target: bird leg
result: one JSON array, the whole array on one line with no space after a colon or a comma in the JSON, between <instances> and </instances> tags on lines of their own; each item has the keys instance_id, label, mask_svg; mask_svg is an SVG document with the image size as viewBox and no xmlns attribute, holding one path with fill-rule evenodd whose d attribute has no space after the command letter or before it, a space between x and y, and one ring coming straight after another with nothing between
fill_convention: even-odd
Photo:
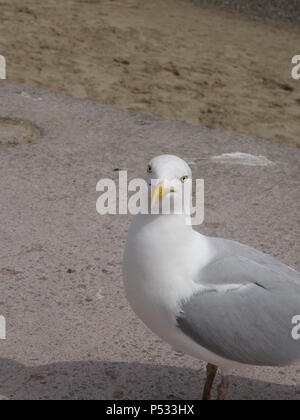
<instances>
[{"instance_id":1,"label":"bird leg","mask_svg":"<svg viewBox=\"0 0 300 420\"><path fill-rule=\"evenodd\" d=\"M227 398L230 386L229 376L224 375L223 374L221 383L218 387L218 393L217 400L222 401L226 400Z\"/></svg>"},{"instance_id":2,"label":"bird leg","mask_svg":"<svg viewBox=\"0 0 300 420\"><path fill-rule=\"evenodd\" d=\"M207 401L211 399L211 395L212 387L218 371L218 367L214 365L210 364L208 364L207 367L207 378L204 389L203 394L203 401Z\"/></svg>"}]
</instances>

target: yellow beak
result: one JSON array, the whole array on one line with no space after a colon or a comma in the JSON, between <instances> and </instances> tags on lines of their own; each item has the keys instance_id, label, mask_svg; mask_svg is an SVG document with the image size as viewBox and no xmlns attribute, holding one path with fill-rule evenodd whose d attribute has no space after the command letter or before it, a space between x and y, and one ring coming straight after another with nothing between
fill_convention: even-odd
<instances>
[{"instance_id":1,"label":"yellow beak","mask_svg":"<svg viewBox=\"0 0 300 420\"><path fill-rule=\"evenodd\" d=\"M155 187L152 196L151 203L151 207L154 208L158 202L161 202L163 198L171 192L170 188L166 188L164 187L164 183L162 182Z\"/></svg>"}]
</instances>

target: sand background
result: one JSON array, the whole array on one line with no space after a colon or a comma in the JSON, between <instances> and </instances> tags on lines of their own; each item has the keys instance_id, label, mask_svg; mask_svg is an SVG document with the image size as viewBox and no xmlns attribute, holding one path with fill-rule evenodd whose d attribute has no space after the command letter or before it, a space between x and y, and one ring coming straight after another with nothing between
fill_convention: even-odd
<instances>
[{"instance_id":1,"label":"sand background","mask_svg":"<svg viewBox=\"0 0 300 420\"><path fill-rule=\"evenodd\" d=\"M294 81L291 77L291 58L300 52L300 32L294 25L276 20L269 23L222 11L203 8L200 3L187 0L116 0L112 1L88 0L49 0L43 3L39 1L0 0L0 53L7 58L8 81L65 92L80 98L87 98L129 109L211 128L238 132L252 136L299 146L300 142L299 110L300 104L300 81Z\"/></svg>"}]
</instances>

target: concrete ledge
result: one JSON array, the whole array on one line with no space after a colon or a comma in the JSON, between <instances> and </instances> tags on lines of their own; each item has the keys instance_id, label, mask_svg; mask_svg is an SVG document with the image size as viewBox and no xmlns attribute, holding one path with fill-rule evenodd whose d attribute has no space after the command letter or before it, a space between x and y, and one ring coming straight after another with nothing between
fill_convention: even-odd
<instances>
[{"instance_id":1,"label":"concrete ledge","mask_svg":"<svg viewBox=\"0 0 300 420\"><path fill-rule=\"evenodd\" d=\"M300 153L298 149L154 118L60 95L0 83L0 186L1 190L0 253L0 313L7 319L7 341L0 341L0 394L3 399L41 399L170 398L175 394L184 398L198 399L204 378L203 364L174 351L149 332L131 312L125 298L122 283L122 254L129 221L126 216L100 217L95 210L97 181L102 177L118 177L116 169L129 169L129 176L137 176L144 172L148 158L163 153L172 153L194 161L195 176L206 178L206 221L201 230L207 234L236 239L270 253L299 270L299 177ZM300 370L291 367L286 369L256 369L237 373L233 380L232 399L287 399L300 398ZM275 164L263 166L245 166L222 160L210 161L210 157L233 152L241 152L264 157Z\"/></svg>"}]
</instances>

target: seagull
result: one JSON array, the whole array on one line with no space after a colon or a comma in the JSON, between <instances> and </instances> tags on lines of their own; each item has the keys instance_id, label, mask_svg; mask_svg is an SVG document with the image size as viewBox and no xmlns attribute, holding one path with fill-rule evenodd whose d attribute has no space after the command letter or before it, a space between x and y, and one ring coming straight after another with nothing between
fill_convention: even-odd
<instances>
[{"instance_id":1,"label":"seagull","mask_svg":"<svg viewBox=\"0 0 300 420\"><path fill-rule=\"evenodd\" d=\"M300 362L300 341L293 337L293 318L300 315L300 273L268 255L240 243L220 238L207 237L197 232L187 220L186 210L181 213L171 214L138 214L134 216L129 230L124 257L124 281L127 298L134 311L147 327L162 339L178 350L207 363L207 376L203 394L203 400L210 400L214 382L220 368L222 378L218 390L218 400L227 400L230 384L229 377L233 370L254 366L282 367ZM169 196L176 197L178 190L169 187L170 182L179 181L183 183L192 178L192 172L188 164L177 156L163 155L150 160L147 170L146 177L153 200L161 203Z\"/></svg>"}]
</instances>

